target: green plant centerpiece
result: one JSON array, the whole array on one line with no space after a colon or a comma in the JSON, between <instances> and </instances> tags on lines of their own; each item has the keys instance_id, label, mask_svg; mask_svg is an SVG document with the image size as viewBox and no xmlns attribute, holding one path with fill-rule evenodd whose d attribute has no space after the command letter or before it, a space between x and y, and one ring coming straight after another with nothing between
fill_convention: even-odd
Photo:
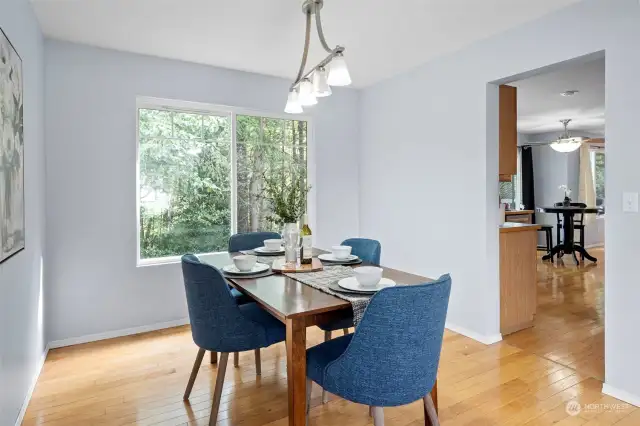
<instances>
[{"instance_id":1,"label":"green plant centerpiece","mask_svg":"<svg viewBox=\"0 0 640 426\"><path fill-rule=\"evenodd\" d=\"M307 194L311 188L307 183L306 176L302 173L298 173L294 170L282 170L276 173L271 173L264 176L265 190L266 197L271 204L273 212L266 220L281 227L287 224L293 224L298 222L298 221L306 211L307 203Z\"/></svg>"}]
</instances>

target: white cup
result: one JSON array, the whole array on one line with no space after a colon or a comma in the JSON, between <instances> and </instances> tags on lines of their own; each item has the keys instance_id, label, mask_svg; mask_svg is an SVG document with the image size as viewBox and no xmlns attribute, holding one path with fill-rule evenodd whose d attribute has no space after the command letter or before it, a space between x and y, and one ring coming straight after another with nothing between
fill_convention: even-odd
<instances>
[{"instance_id":1,"label":"white cup","mask_svg":"<svg viewBox=\"0 0 640 426\"><path fill-rule=\"evenodd\" d=\"M275 251L281 250L282 243L282 239L266 239L268 240L264 240L264 246L268 249L266 250Z\"/></svg>"},{"instance_id":2,"label":"white cup","mask_svg":"<svg viewBox=\"0 0 640 426\"><path fill-rule=\"evenodd\" d=\"M382 278L383 269L378 267L370 266L365 266L353 269L356 278L359 284L364 288L370 288L375 287L379 283Z\"/></svg>"},{"instance_id":3,"label":"white cup","mask_svg":"<svg viewBox=\"0 0 640 426\"><path fill-rule=\"evenodd\" d=\"M257 257L253 255L238 255L233 258L234 264L239 271L244 272L248 272L252 270L255 265L257 261Z\"/></svg>"},{"instance_id":4,"label":"white cup","mask_svg":"<svg viewBox=\"0 0 640 426\"><path fill-rule=\"evenodd\" d=\"M351 253L352 247L348 246L332 246L332 252L333 256L337 259L344 259L348 258Z\"/></svg>"}]
</instances>

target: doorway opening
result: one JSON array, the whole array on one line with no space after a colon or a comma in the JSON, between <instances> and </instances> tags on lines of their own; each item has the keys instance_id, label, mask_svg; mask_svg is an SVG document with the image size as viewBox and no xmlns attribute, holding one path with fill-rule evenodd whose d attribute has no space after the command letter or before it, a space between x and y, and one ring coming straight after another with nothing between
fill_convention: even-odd
<instances>
[{"instance_id":1,"label":"doorway opening","mask_svg":"<svg viewBox=\"0 0 640 426\"><path fill-rule=\"evenodd\" d=\"M560 64L513 79L506 83L517 96L517 165L512 176L500 176L499 191L500 203L506 210L505 221L538 224L538 253L536 267L536 307L532 326L502 337L507 343L556 362L577 373L604 381L604 313L605 189L606 146L605 127L605 59L603 53Z\"/></svg>"}]
</instances>

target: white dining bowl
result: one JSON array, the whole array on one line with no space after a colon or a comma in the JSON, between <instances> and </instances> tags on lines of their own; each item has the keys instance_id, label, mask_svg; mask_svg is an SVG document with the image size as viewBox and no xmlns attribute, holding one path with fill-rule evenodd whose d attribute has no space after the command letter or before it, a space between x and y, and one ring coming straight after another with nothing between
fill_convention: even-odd
<instances>
[{"instance_id":1,"label":"white dining bowl","mask_svg":"<svg viewBox=\"0 0 640 426\"><path fill-rule=\"evenodd\" d=\"M252 270L255 265L257 261L257 257L253 255L238 255L233 258L233 261L236 268L242 272L247 272Z\"/></svg>"},{"instance_id":2,"label":"white dining bowl","mask_svg":"<svg viewBox=\"0 0 640 426\"><path fill-rule=\"evenodd\" d=\"M364 266L353 269L356 279L360 285L364 288L368 288L375 287L379 283L382 278L383 269L378 267L370 266Z\"/></svg>"},{"instance_id":3,"label":"white dining bowl","mask_svg":"<svg viewBox=\"0 0 640 426\"><path fill-rule=\"evenodd\" d=\"M281 249L282 241L281 239L266 239L268 240L264 240L264 246L269 250L276 251Z\"/></svg>"},{"instance_id":4,"label":"white dining bowl","mask_svg":"<svg viewBox=\"0 0 640 426\"><path fill-rule=\"evenodd\" d=\"M333 256L337 259L344 259L348 258L351 253L352 247L348 246L344 246L340 245L341 246L332 246L332 252Z\"/></svg>"}]
</instances>

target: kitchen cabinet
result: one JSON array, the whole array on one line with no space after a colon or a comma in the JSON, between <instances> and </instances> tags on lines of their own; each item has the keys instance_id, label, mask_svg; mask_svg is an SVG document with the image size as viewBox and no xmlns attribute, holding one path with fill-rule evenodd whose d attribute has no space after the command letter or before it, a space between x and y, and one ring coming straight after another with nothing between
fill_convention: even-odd
<instances>
[{"instance_id":1,"label":"kitchen cabinet","mask_svg":"<svg viewBox=\"0 0 640 426\"><path fill-rule=\"evenodd\" d=\"M499 180L502 182L507 181L511 181L513 175L517 175L517 88L505 85L499 86Z\"/></svg>"}]
</instances>

